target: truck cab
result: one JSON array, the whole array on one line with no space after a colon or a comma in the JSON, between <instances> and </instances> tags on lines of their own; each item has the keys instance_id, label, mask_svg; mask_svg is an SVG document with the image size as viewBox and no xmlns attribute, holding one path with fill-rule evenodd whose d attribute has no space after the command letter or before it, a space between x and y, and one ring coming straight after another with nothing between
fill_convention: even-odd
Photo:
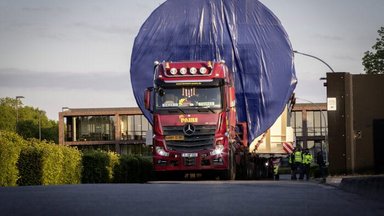
<instances>
[{"instance_id":1,"label":"truck cab","mask_svg":"<svg viewBox=\"0 0 384 216\"><path fill-rule=\"evenodd\" d=\"M226 178L233 179L235 170L234 152L236 119L235 98L235 91L232 72L228 68L223 60L219 62L207 61L200 61L190 62L164 62L155 64L154 75L154 85L145 91L145 107L153 113L153 156L154 170L158 172L173 171L182 171L186 172L197 171L216 171Z\"/></svg>"}]
</instances>

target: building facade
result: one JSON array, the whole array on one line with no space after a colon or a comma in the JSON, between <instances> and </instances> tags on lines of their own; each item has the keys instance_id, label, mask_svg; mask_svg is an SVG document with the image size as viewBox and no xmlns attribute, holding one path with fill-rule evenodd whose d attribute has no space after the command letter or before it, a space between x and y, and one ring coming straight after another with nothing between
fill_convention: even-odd
<instances>
[{"instance_id":1,"label":"building facade","mask_svg":"<svg viewBox=\"0 0 384 216\"><path fill-rule=\"evenodd\" d=\"M328 153L328 144L327 140L328 136L328 131L327 110L326 103L299 103L294 106L291 115L291 125L294 131L296 139L296 145L299 145L303 148L308 148L312 155L316 155L318 152L322 151L325 160L327 161Z\"/></svg>"},{"instance_id":2,"label":"building facade","mask_svg":"<svg viewBox=\"0 0 384 216\"><path fill-rule=\"evenodd\" d=\"M139 108L100 108L74 109L66 109L59 113L59 144L64 145L75 146L80 149L97 148L114 151L121 154L150 154L148 147L145 146L146 133L151 127L147 120L142 114Z\"/></svg>"},{"instance_id":3,"label":"building facade","mask_svg":"<svg viewBox=\"0 0 384 216\"><path fill-rule=\"evenodd\" d=\"M80 149L95 148L114 151L121 154L150 154L150 149L145 146L145 141L147 132L151 127L139 108L100 108L74 109L66 109L59 113L59 144L64 145L75 146ZM327 157L327 122L326 103L317 104L313 103L296 104L292 110L290 123L294 130L296 138L296 144L309 149L313 155L322 150Z\"/></svg>"}]
</instances>

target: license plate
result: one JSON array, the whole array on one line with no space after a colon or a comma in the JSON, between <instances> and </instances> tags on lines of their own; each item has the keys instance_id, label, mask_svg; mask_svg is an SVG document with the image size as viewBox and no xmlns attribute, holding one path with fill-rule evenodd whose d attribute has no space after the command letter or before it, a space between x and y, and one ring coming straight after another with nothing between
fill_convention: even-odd
<instances>
[{"instance_id":1,"label":"license plate","mask_svg":"<svg viewBox=\"0 0 384 216\"><path fill-rule=\"evenodd\" d=\"M166 135L165 140L170 141L175 141L184 140L184 136L182 135L174 135L172 136L167 136Z\"/></svg>"},{"instance_id":2,"label":"license plate","mask_svg":"<svg viewBox=\"0 0 384 216\"><path fill-rule=\"evenodd\" d=\"M184 157L189 158L198 157L198 153L182 153L182 157Z\"/></svg>"}]
</instances>

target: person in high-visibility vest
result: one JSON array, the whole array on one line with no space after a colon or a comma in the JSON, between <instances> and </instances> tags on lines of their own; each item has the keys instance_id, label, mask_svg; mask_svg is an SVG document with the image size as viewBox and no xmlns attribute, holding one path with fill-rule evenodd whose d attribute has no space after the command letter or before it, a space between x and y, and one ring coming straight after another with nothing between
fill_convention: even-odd
<instances>
[{"instance_id":1,"label":"person in high-visibility vest","mask_svg":"<svg viewBox=\"0 0 384 216\"><path fill-rule=\"evenodd\" d=\"M310 175L310 166L313 160L313 158L312 153L311 155L308 149L305 149L303 155L303 173L305 176L307 181L308 179L309 181Z\"/></svg>"},{"instance_id":2,"label":"person in high-visibility vest","mask_svg":"<svg viewBox=\"0 0 384 216\"><path fill-rule=\"evenodd\" d=\"M302 165L303 159L303 155L300 147L297 147L296 151L292 154L294 154L294 161L295 167L294 180L297 180L296 175L299 174L299 179L302 180L303 178Z\"/></svg>"},{"instance_id":3,"label":"person in high-visibility vest","mask_svg":"<svg viewBox=\"0 0 384 216\"><path fill-rule=\"evenodd\" d=\"M273 158L272 161L273 165L274 179L275 180L279 180L279 172L280 158Z\"/></svg>"}]
</instances>

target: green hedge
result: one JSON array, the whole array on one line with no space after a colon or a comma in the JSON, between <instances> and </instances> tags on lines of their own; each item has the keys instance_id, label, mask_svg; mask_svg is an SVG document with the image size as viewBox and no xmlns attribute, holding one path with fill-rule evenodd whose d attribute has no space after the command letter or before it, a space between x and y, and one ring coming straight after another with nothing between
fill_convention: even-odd
<instances>
[{"instance_id":1,"label":"green hedge","mask_svg":"<svg viewBox=\"0 0 384 216\"><path fill-rule=\"evenodd\" d=\"M43 141L39 141L34 139L35 140L29 140L30 145L22 150L17 164L20 174L20 178L18 181L18 185L41 185L64 184L76 184L80 182L81 164L81 154L77 149L64 146L60 146Z\"/></svg>"},{"instance_id":2,"label":"green hedge","mask_svg":"<svg viewBox=\"0 0 384 216\"><path fill-rule=\"evenodd\" d=\"M0 131L0 186L35 185L69 184L88 183L107 183L111 182L126 183L131 183L146 182L150 180L152 171L152 161L138 156L130 156L126 155L120 156L115 153L98 150L93 150L82 153L75 148L58 145L44 141L33 139L26 141L20 136L13 132L4 131Z\"/></svg>"},{"instance_id":3,"label":"green hedge","mask_svg":"<svg viewBox=\"0 0 384 216\"><path fill-rule=\"evenodd\" d=\"M19 173L18 169L16 165L20 155L20 151L27 146L27 142L15 133L6 131L0 131L0 186L17 186L17 181L19 177Z\"/></svg>"},{"instance_id":4,"label":"green hedge","mask_svg":"<svg viewBox=\"0 0 384 216\"><path fill-rule=\"evenodd\" d=\"M122 155L119 160L119 162L114 168L114 182L117 183L142 183L146 182L150 179L152 171L152 162L151 160L140 157L127 155Z\"/></svg>"},{"instance_id":5,"label":"green hedge","mask_svg":"<svg viewBox=\"0 0 384 216\"><path fill-rule=\"evenodd\" d=\"M118 161L118 157L115 153L98 150L88 150L83 153L82 161L83 165L82 178L82 183L108 183L112 181L113 177L113 168Z\"/></svg>"},{"instance_id":6,"label":"green hedge","mask_svg":"<svg viewBox=\"0 0 384 216\"><path fill-rule=\"evenodd\" d=\"M109 159L109 163L107 168L109 173L109 182L113 182L114 177L115 173L114 175L114 170L113 170L115 166L116 166L119 164L119 160L120 156L117 153L109 151L107 152Z\"/></svg>"},{"instance_id":7,"label":"green hedge","mask_svg":"<svg viewBox=\"0 0 384 216\"><path fill-rule=\"evenodd\" d=\"M117 183L141 183L149 181L151 176L152 170L152 160L140 157L127 155L117 155L116 153L99 150L90 150L83 152L82 161L83 165L82 178L82 183L108 183L112 182Z\"/></svg>"},{"instance_id":8,"label":"green hedge","mask_svg":"<svg viewBox=\"0 0 384 216\"><path fill-rule=\"evenodd\" d=\"M34 147L26 147L28 148L22 150L20 154L20 157L17 165L21 176L17 183L22 186L29 185L41 185L43 181L42 179L43 177L43 159L42 161L43 156L43 152L38 150Z\"/></svg>"},{"instance_id":9,"label":"green hedge","mask_svg":"<svg viewBox=\"0 0 384 216\"><path fill-rule=\"evenodd\" d=\"M143 183L148 181L151 180L153 168L152 158L150 157L151 158L138 157L141 164L141 170L140 174L141 182L143 182Z\"/></svg>"},{"instance_id":10,"label":"green hedge","mask_svg":"<svg viewBox=\"0 0 384 216\"><path fill-rule=\"evenodd\" d=\"M63 152L64 157L63 162L63 171L62 173L63 177L63 181L61 181L65 184L77 184L81 183L82 162L82 155L80 151L76 148L63 146L60 146Z\"/></svg>"}]
</instances>

